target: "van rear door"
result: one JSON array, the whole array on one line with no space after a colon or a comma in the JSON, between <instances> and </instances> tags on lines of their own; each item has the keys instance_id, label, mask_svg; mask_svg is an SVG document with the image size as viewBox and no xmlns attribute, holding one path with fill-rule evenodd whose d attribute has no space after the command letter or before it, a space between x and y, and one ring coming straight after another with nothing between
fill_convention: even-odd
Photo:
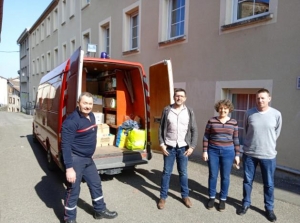
<instances>
[{"instance_id":1,"label":"van rear door","mask_svg":"<svg viewBox=\"0 0 300 223\"><path fill-rule=\"evenodd\" d=\"M150 109L150 127L151 149L155 151L160 151L159 143L158 138L158 132L160 121L162 111L164 107L174 102L173 99L174 90L173 77L172 67L171 60L164 60L160 62L152 65L151 65L149 69L149 77Z\"/></svg>"},{"instance_id":2,"label":"van rear door","mask_svg":"<svg viewBox=\"0 0 300 223\"><path fill-rule=\"evenodd\" d=\"M67 115L73 112L76 107L76 103L80 93L81 93L82 77L82 72L83 56L84 52L79 48L75 51L70 58L70 69L67 75L66 84L67 93L66 108L66 113Z\"/></svg>"}]
</instances>

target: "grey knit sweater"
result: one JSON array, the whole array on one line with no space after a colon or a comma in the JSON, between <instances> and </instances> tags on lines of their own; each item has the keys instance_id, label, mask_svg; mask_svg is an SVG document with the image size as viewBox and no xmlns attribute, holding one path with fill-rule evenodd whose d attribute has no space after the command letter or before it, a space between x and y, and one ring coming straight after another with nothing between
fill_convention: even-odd
<instances>
[{"instance_id":1,"label":"grey knit sweater","mask_svg":"<svg viewBox=\"0 0 300 223\"><path fill-rule=\"evenodd\" d=\"M276 147L276 141L280 134L281 129L282 125L282 118L281 113L277 110L273 108L269 107L267 111L263 112L259 112L256 108L249 109L245 114L244 123L245 128L244 129L244 136L243 149L245 154L249 156L261 159L271 159L275 158L277 154Z\"/></svg>"}]
</instances>

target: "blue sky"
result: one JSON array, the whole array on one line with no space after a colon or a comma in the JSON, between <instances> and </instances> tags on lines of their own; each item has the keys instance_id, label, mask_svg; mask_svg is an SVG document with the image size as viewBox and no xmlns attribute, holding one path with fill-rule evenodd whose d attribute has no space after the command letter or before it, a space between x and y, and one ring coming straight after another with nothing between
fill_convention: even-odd
<instances>
[{"instance_id":1,"label":"blue sky","mask_svg":"<svg viewBox=\"0 0 300 223\"><path fill-rule=\"evenodd\" d=\"M30 28L40 16L51 2L53 0L4 0L3 18L2 27L0 47L0 76L7 78L13 78L18 77L19 63L19 53L13 51L19 51L19 45L17 44L17 40L25 29L26 28Z\"/></svg>"}]
</instances>

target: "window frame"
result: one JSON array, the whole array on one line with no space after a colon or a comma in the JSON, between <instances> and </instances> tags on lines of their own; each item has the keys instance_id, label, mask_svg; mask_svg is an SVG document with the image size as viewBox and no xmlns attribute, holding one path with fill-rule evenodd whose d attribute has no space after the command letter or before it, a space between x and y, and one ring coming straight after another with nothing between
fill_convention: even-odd
<instances>
[{"instance_id":1,"label":"window frame","mask_svg":"<svg viewBox=\"0 0 300 223\"><path fill-rule=\"evenodd\" d=\"M137 32L137 46L133 48L132 43L132 15L137 16L137 23L140 27L141 21L141 15L140 11L141 7L141 0L139 0L133 4L123 9L123 32L122 45L122 49L123 55L126 55L134 53L138 53L140 50L141 44L140 46L141 34L141 30L138 26Z\"/></svg>"},{"instance_id":2,"label":"window frame","mask_svg":"<svg viewBox=\"0 0 300 223\"><path fill-rule=\"evenodd\" d=\"M130 39L129 37L130 41L130 50L137 50L139 47L139 13L138 11L133 13L130 16ZM133 35L135 27L137 29L136 32L136 36ZM136 46L133 45L133 43L136 38ZM136 24L133 23L135 22L134 20L136 17Z\"/></svg>"},{"instance_id":3,"label":"window frame","mask_svg":"<svg viewBox=\"0 0 300 223\"><path fill-rule=\"evenodd\" d=\"M232 0L234 1L233 4L232 22L233 23L242 21L251 19L264 16L269 14L269 12L262 13L255 15L249 16L244 18L238 19L237 16L238 15L237 11L239 2L238 1L240 0ZM270 2L273 0L269 0L269 8L270 6ZM257 0L253 0L255 1Z\"/></svg>"},{"instance_id":4,"label":"window frame","mask_svg":"<svg viewBox=\"0 0 300 223\"><path fill-rule=\"evenodd\" d=\"M173 1L186 1L184 0L169 0L169 3L168 8L169 6L168 13L168 39L172 40L173 39L179 38L185 35L185 31L183 27L183 33L181 33L177 35L172 36L172 27L174 23L173 24L172 17L172 12L176 10L176 11L180 8L182 8L182 6L177 7L179 8L174 9L173 6ZM186 17L184 14L184 19L180 21L180 17L178 22L176 18L176 23L181 23L181 21L183 21L183 25L185 26L185 17ZM185 2L184 3L184 12L185 10Z\"/></svg>"},{"instance_id":5,"label":"window frame","mask_svg":"<svg viewBox=\"0 0 300 223\"><path fill-rule=\"evenodd\" d=\"M111 55L111 17L108 18L104 20L99 23L99 53L104 52L106 52L110 57Z\"/></svg>"},{"instance_id":6,"label":"window frame","mask_svg":"<svg viewBox=\"0 0 300 223\"><path fill-rule=\"evenodd\" d=\"M184 9L184 26L183 33L180 34L182 35L178 35L173 37L171 35L171 28L170 30L171 22L171 14L172 4L173 4L172 0L160 0L159 19L159 35L158 43L160 47L166 46L172 44L187 42L188 34L188 29L189 19L188 21L189 15L189 1L191 0L185 0Z\"/></svg>"},{"instance_id":7,"label":"window frame","mask_svg":"<svg viewBox=\"0 0 300 223\"><path fill-rule=\"evenodd\" d=\"M82 50L84 51L84 55L87 56L90 54L87 51L87 45L91 43L91 29L89 29L82 32L82 42L81 47L82 45ZM88 41L86 41L86 36L88 36Z\"/></svg>"},{"instance_id":8,"label":"window frame","mask_svg":"<svg viewBox=\"0 0 300 223\"><path fill-rule=\"evenodd\" d=\"M268 24L275 23L277 20L278 0L269 0L269 11L267 12L251 16L240 19L237 19L237 14L238 0L220 0L220 25L219 34L228 33L232 32L233 31L237 31L242 29L246 29Z\"/></svg>"}]
</instances>

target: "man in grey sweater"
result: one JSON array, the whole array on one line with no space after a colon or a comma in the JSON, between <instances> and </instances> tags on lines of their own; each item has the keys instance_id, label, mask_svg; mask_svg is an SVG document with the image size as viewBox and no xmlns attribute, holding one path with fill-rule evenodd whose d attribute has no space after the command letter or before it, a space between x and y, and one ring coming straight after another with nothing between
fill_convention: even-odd
<instances>
[{"instance_id":1,"label":"man in grey sweater","mask_svg":"<svg viewBox=\"0 0 300 223\"><path fill-rule=\"evenodd\" d=\"M238 215L245 215L251 204L251 198L252 186L255 175L257 165L260 165L264 189L264 199L266 215L267 219L272 222L277 220L276 216L273 210L274 208L274 175L276 167L276 157L277 153L276 148L276 141L280 134L282 123L282 117L279 111L269 106L271 99L269 91L266 89L260 89L257 93L256 102L257 106L247 111L244 118L244 142L243 148L244 152L243 157L244 177L243 184L243 194L242 207L237 212Z\"/></svg>"}]
</instances>

